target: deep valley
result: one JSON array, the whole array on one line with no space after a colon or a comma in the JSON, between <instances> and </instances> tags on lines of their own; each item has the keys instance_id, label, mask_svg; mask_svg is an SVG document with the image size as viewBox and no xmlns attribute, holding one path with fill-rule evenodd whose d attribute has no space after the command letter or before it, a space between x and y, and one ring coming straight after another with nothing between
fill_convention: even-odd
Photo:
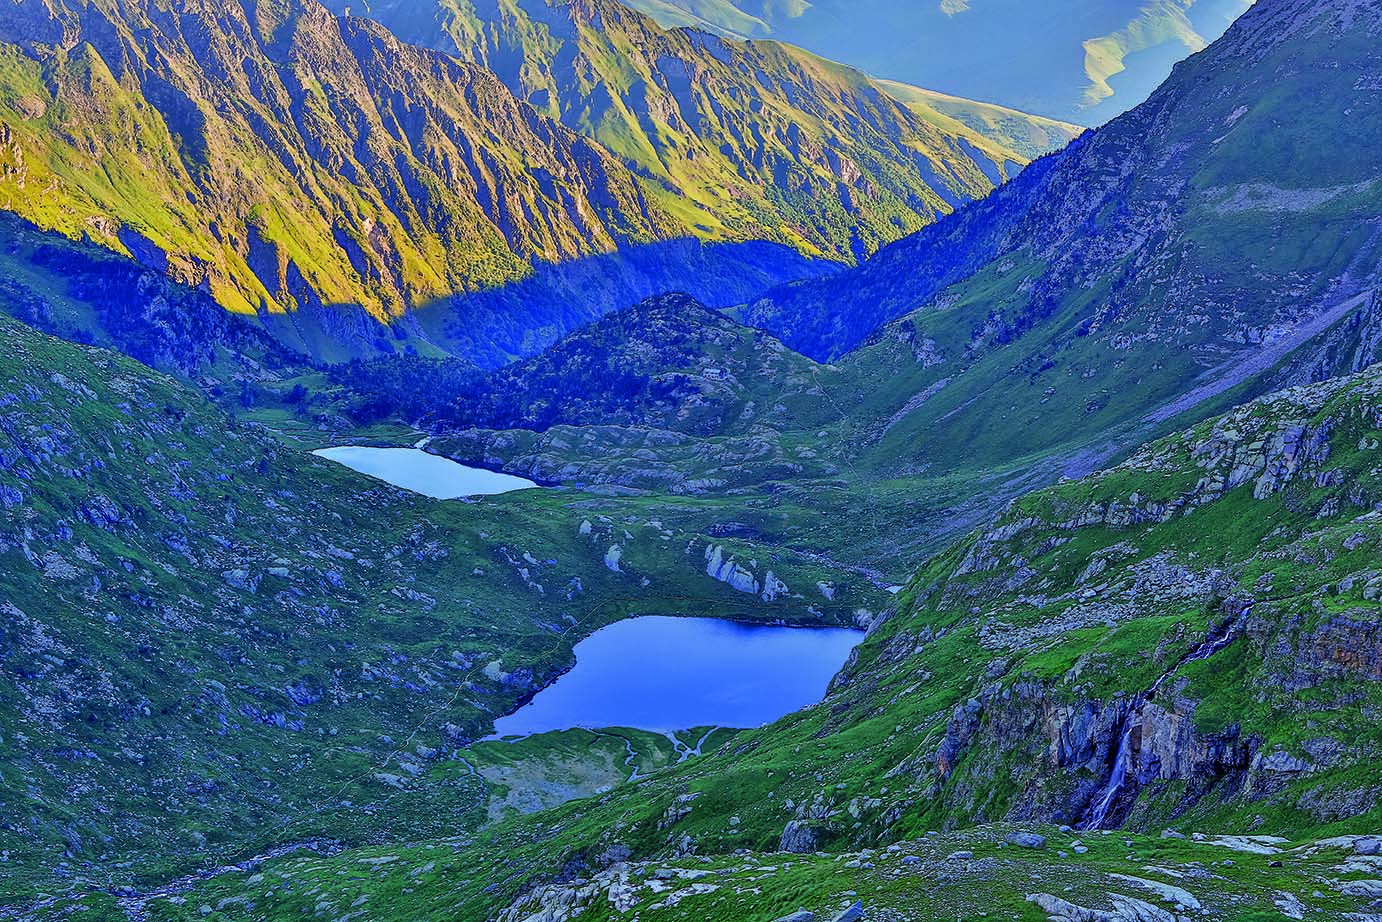
<instances>
[{"instance_id":1,"label":"deep valley","mask_svg":"<svg viewBox=\"0 0 1382 922\"><path fill-rule=\"evenodd\" d=\"M1109 11L1084 50L1135 68L1086 71L1127 94L1168 45L1197 51L1123 114L1090 128L885 80L817 55L848 43L837 4L508 0L196 0L0 0L0 919L846 922L1006 918L1026 922L1377 921L1382 913L1382 4L1374 0L1266 0ZM1061 100L1083 84L1051 69L1007 91ZM940 12L996 28L979 0ZM1071 11L1043 52L1091 25Z\"/></svg>"}]
</instances>

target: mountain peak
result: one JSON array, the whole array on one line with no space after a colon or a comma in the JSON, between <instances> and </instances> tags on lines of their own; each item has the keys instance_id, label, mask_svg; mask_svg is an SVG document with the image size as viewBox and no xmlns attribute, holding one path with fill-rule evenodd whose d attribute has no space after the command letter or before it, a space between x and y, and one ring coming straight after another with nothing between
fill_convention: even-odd
<instances>
[{"instance_id":1,"label":"mountain peak","mask_svg":"<svg viewBox=\"0 0 1382 922\"><path fill-rule=\"evenodd\" d=\"M371 14L409 38L494 69L510 89L539 109L601 144L644 181L651 197L705 238L715 240L772 240L813 256L853 261L991 189L1019 171L1026 159L981 129L926 116L900 104L860 72L775 41L746 44L684 29L663 30L653 19L613 0L577 0L568 4L521 0L483 9L435 2L438 24L420 21L415 7L381 6Z\"/></svg>"},{"instance_id":2,"label":"mountain peak","mask_svg":"<svg viewBox=\"0 0 1382 922\"><path fill-rule=\"evenodd\" d=\"M1382 282L1382 134L1382 3L1263 0L1219 41L1177 67L1171 78L1143 104L1030 167L1011 184L837 277L781 288L751 305L747 319L817 359L833 359L868 341L874 363L901 338L927 359L921 368L906 350L894 357L915 395L940 387L893 435L929 433L921 453L954 459L965 439L987 439L1018 453L1080 442L1114 420L1166 420L1180 413L1206 414L1238 394L1350 370L1382 357L1363 293Z\"/></svg>"}]
</instances>

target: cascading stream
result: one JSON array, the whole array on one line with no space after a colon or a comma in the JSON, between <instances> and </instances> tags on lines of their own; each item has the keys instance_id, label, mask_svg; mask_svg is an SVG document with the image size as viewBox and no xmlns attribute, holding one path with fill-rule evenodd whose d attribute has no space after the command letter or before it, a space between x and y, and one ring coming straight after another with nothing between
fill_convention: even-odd
<instances>
[{"instance_id":1,"label":"cascading stream","mask_svg":"<svg viewBox=\"0 0 1382 922\"><path fill-rule=\"evenodd\" d=\"M1253 610L1255 603L1249 603L1237 617L1222 624L1217 630L1211 631L1205 640L1157 679L1147 693L1134 699L1119 727L1119 746L1111 767L1110 776L1104 787L1093 801L1086 819L1077 824L1080 829L1098 829L1103 827L1109 812L1127 783L1133 757L1132 748L1133 732L1141 727L1142 712L1147 702L1155 697L1164 684L1187 664L1209 658L1232 643L1239 636L1236 628L1246 620Z\"/></svg>"},{"instance_id":2,"label":"cascading stream","mask_svg":"<svg viewBox=\"0 0 1382 922\"><path fill-rule=\"evenodd\" d=\"M1113 763L1110 777L1103 790L1095 801L1088 820L1080 825L1082 829L1091 829L1101 828L1109 810L1126 782L1128 770L1132 755L1132 734L1134 729L1140 722L1141 709L1146 700L1140 698L1135 700L1122 724L1119 749Z\"/></svg>"}]
</instances>

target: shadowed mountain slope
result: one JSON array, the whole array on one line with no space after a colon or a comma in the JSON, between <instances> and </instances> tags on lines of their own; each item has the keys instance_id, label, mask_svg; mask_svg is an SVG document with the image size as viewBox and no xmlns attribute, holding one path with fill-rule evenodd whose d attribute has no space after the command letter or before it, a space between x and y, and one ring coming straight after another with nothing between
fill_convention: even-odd
<instances>
[{"instance_id":1,"label":"shadowed mountain slope","mask_svg":"<svg viewBox=\"0 0 1382 922\"><path fill-rule=\"evenodd\" d=\"M1083 444L1121 427L1155 427L1188 410L1203 416L1256 391L1364 367L1378 357L1378 320L1369 294L1382 278L1382 93L1377 92L1382 9L1371 3L1262 1L1210 49L1185 63L1147 103L1035 164L990 197L838 275L777 289L748 306L747 320L818 360L842 358L842 365L874 380L875 400L891 419L885 449L949 467L962 457L999 459Z\"/></svg>"}]
</instances>

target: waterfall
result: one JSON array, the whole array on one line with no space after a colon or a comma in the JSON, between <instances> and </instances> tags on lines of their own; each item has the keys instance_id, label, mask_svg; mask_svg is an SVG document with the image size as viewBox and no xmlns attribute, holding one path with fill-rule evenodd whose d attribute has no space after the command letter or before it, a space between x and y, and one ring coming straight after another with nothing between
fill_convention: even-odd
<instances>
[{"instance_id":1,"label":"waterfall","mask_svg":"<svg viewBox=\"0 0 1382 922\"><path fill-rule=\"evenodd\" d=\"M1146 693L1134 699L1126 715L1119 724L1120 741L1107 783L1090 805L1086 819L1077 825L1082 829L1097 829L1102 827L1119 794L1126 785L1132 760L1132 733L1140 723L1142 709L1157 693L1166 682L1188 663L1207 659L1234 642L1239 633L1234 629L1244 623L1253 610L1256 602L1250 602L1237 615L1209 632L1204 641L1158 678Z\"/></svg>"},{"instance_id":2,"label":"waterfall","mask_svg":"<svg viewBox=\"0 0 1382 922\"><path fill-rule=\"evenodd\" d=\"M1126 716L1121 723L1122 729L1118 751L1113 763L1109 780L1094 802L1090 810L1089 817L1080 827L1087 829L1096 829L1101 828L1117 796L1124 787L1132 757L1132 734L1140 716L1143 699L1139 698L1134 700Z\"/></svg>"}]
</instances>

